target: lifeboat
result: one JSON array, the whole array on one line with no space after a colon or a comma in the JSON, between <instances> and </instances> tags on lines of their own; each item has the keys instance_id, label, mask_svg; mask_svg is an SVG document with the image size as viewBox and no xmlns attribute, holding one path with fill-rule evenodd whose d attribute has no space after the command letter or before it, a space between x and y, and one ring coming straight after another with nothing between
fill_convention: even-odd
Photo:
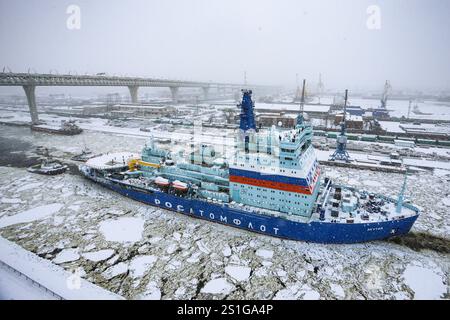
<instances>
[{"instance_id":1,"label":"lifeboat","mask_svg":"<svg viewBox=\"0 0 450 320\"><path fill-rule=\"evenodd\" d=\"M188 185L186 183L176 180L172 183L173 188L179 191L187 191L188 187Z\"/></svg>"},{"instance_id":2,"label":"lifeboat","mask_svg":"<svg viewBox=\"0 0 450 320\"><path fill-rule=\"evenodd\" d=\"M163 187L168 187L170 183L169 180L162 177L157 177L154 182L155 182L156 185Z\"/></svg>"}]
</instances>

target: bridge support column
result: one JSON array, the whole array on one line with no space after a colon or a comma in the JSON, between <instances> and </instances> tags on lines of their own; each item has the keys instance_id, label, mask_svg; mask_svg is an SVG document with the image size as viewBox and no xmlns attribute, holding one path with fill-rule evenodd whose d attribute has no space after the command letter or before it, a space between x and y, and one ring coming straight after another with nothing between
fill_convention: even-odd
<instances>
[{"instance_id":1,"label":"bridge support column","mask_svg":"<svg viewBox=\"0 0 450 320\"><path fill-rule=\"evenodd\" d=\"M138 103L138 92L139 86L128 86L130 93L131 98L131 102L135 104Z\"/></svg>"},{"instance_id":2,"label":"bridge support column","mask_svg":"<svg viewBox=\"0 0 450 320\"><path fill-rule=\"evenodd\" d=\"M171 91L172 97L172 101L176 103L178 102L178 95L179 87L169 87Z\"/></svg>"},{"instance_id":3,"label":"bridge support column","mask_svg":"<svg viewBox=\"0 0 450 320\"><path fill-rule=\"evenodd\" d=\"M24 85L23 88L25 92L27 99L29 107L31 118L32 125L33 124L38 124L39 122L38 113L36 104L35 91L35 86L33 85Z\"/></svg>"},{"instance_id":4,"label":"bridge support column","mask_svg":"<svg viewBox=\"0 0 450 320\"><path fill-rule=\"evenodd\" d=\"M209 87L202 87L203 92L204 100L207 100L209 97Z\"/></svg>"}]
</instances>

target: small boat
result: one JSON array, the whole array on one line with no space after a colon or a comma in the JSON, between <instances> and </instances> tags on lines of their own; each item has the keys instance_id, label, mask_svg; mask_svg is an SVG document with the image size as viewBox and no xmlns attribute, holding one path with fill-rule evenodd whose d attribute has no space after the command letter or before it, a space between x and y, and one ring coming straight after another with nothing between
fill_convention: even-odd
<instances>
[{"instance_id":1,"label":"small boat","mask_svg":"<svg viewBox=\"0 0 450 320\"><path fill-rule=\"evenodd\" d=\"M91 151L87 149L83 149L81 153L75 155L70 159L74 161L85 162L94 156L94 155Z\"/></svg>"},{"instance_id":2,"label":"small boat","mask_svg":"<svg viewBox=\"0 0 450 320\"><path fill-rule=\"evenodd\" d=\"M162 177L157 177L154 182L155 182L156 185L164 187L170 186L168 185L170 184L169 180Z\"/></svg>"},{"instance_id":3,"label":"small boat","mask_svg":"<svg viewBox=\"0 0 450 320\"><path fill-rule=\"evenodd\" d=\"M68 169L68 165L64 165L59 162L52 160L47 159L43 160L41 164L34 165L28 168L27 171L33 173L43 174L48 175L55 175L63 173Z\"/></svg>"},{"instance_id":4,"label":"small boat","mask_svg":"<svg viewBox=\"0 0 450 320\"><path fill-rule=\"evenodd\" d=\"M175 180L172 184L173 188L179 191L187 191L188 187L189 186L185 183L178 180Z\"/></svg>"}]
</instances>

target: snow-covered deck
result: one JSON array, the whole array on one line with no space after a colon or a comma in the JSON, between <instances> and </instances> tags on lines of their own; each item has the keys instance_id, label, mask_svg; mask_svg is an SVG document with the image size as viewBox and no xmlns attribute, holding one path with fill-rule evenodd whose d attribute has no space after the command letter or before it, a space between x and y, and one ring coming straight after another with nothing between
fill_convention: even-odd
<instances>
[{"instance_id":1,"label":"snow-covered deck","mask_svg":"<svg viewBox=\"0 0 450 320\"><path fill-rule=\"evenodd\" d=\"M91 168L100 170L111 169L116 169L121 168L127 165L129 160L134 159L139 159L140 155L135 153L127 152L119 152L117 153L110 153L104 154L100 156L89 159L85 164L87 166Z\"/></svg>"}]
</instances>

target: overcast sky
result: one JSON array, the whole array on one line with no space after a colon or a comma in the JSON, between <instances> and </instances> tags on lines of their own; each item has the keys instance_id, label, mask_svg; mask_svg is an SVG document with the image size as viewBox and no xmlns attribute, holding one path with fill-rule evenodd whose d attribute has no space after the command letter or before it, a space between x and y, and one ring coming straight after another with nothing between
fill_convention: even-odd
<instances>
[{"instance_id":1,"label":"overcast sky","mask_svg":"<svg viewBox=\"0 0 450 320\"><path fill-rule=\"evenodd\" d=\"M246 70L248 82L262 84L295 85L296 73L315 84L321 72L326 88L382 88L385 79L391 80L393 88L450 88L450 1L446 0L314 0L305 1L295 0L170 0L124 1L0 0L0 68L7 67L14 72L34 71L85 74L103 72L120 75L133 75L185 79L242 82ZM67 29L67 7L73 3L80 7L80 30ZM366 10L371 5L379 5L381 16L380 29L369 29L366 21L372 17Z\"/></svg>"}]
</instances>

